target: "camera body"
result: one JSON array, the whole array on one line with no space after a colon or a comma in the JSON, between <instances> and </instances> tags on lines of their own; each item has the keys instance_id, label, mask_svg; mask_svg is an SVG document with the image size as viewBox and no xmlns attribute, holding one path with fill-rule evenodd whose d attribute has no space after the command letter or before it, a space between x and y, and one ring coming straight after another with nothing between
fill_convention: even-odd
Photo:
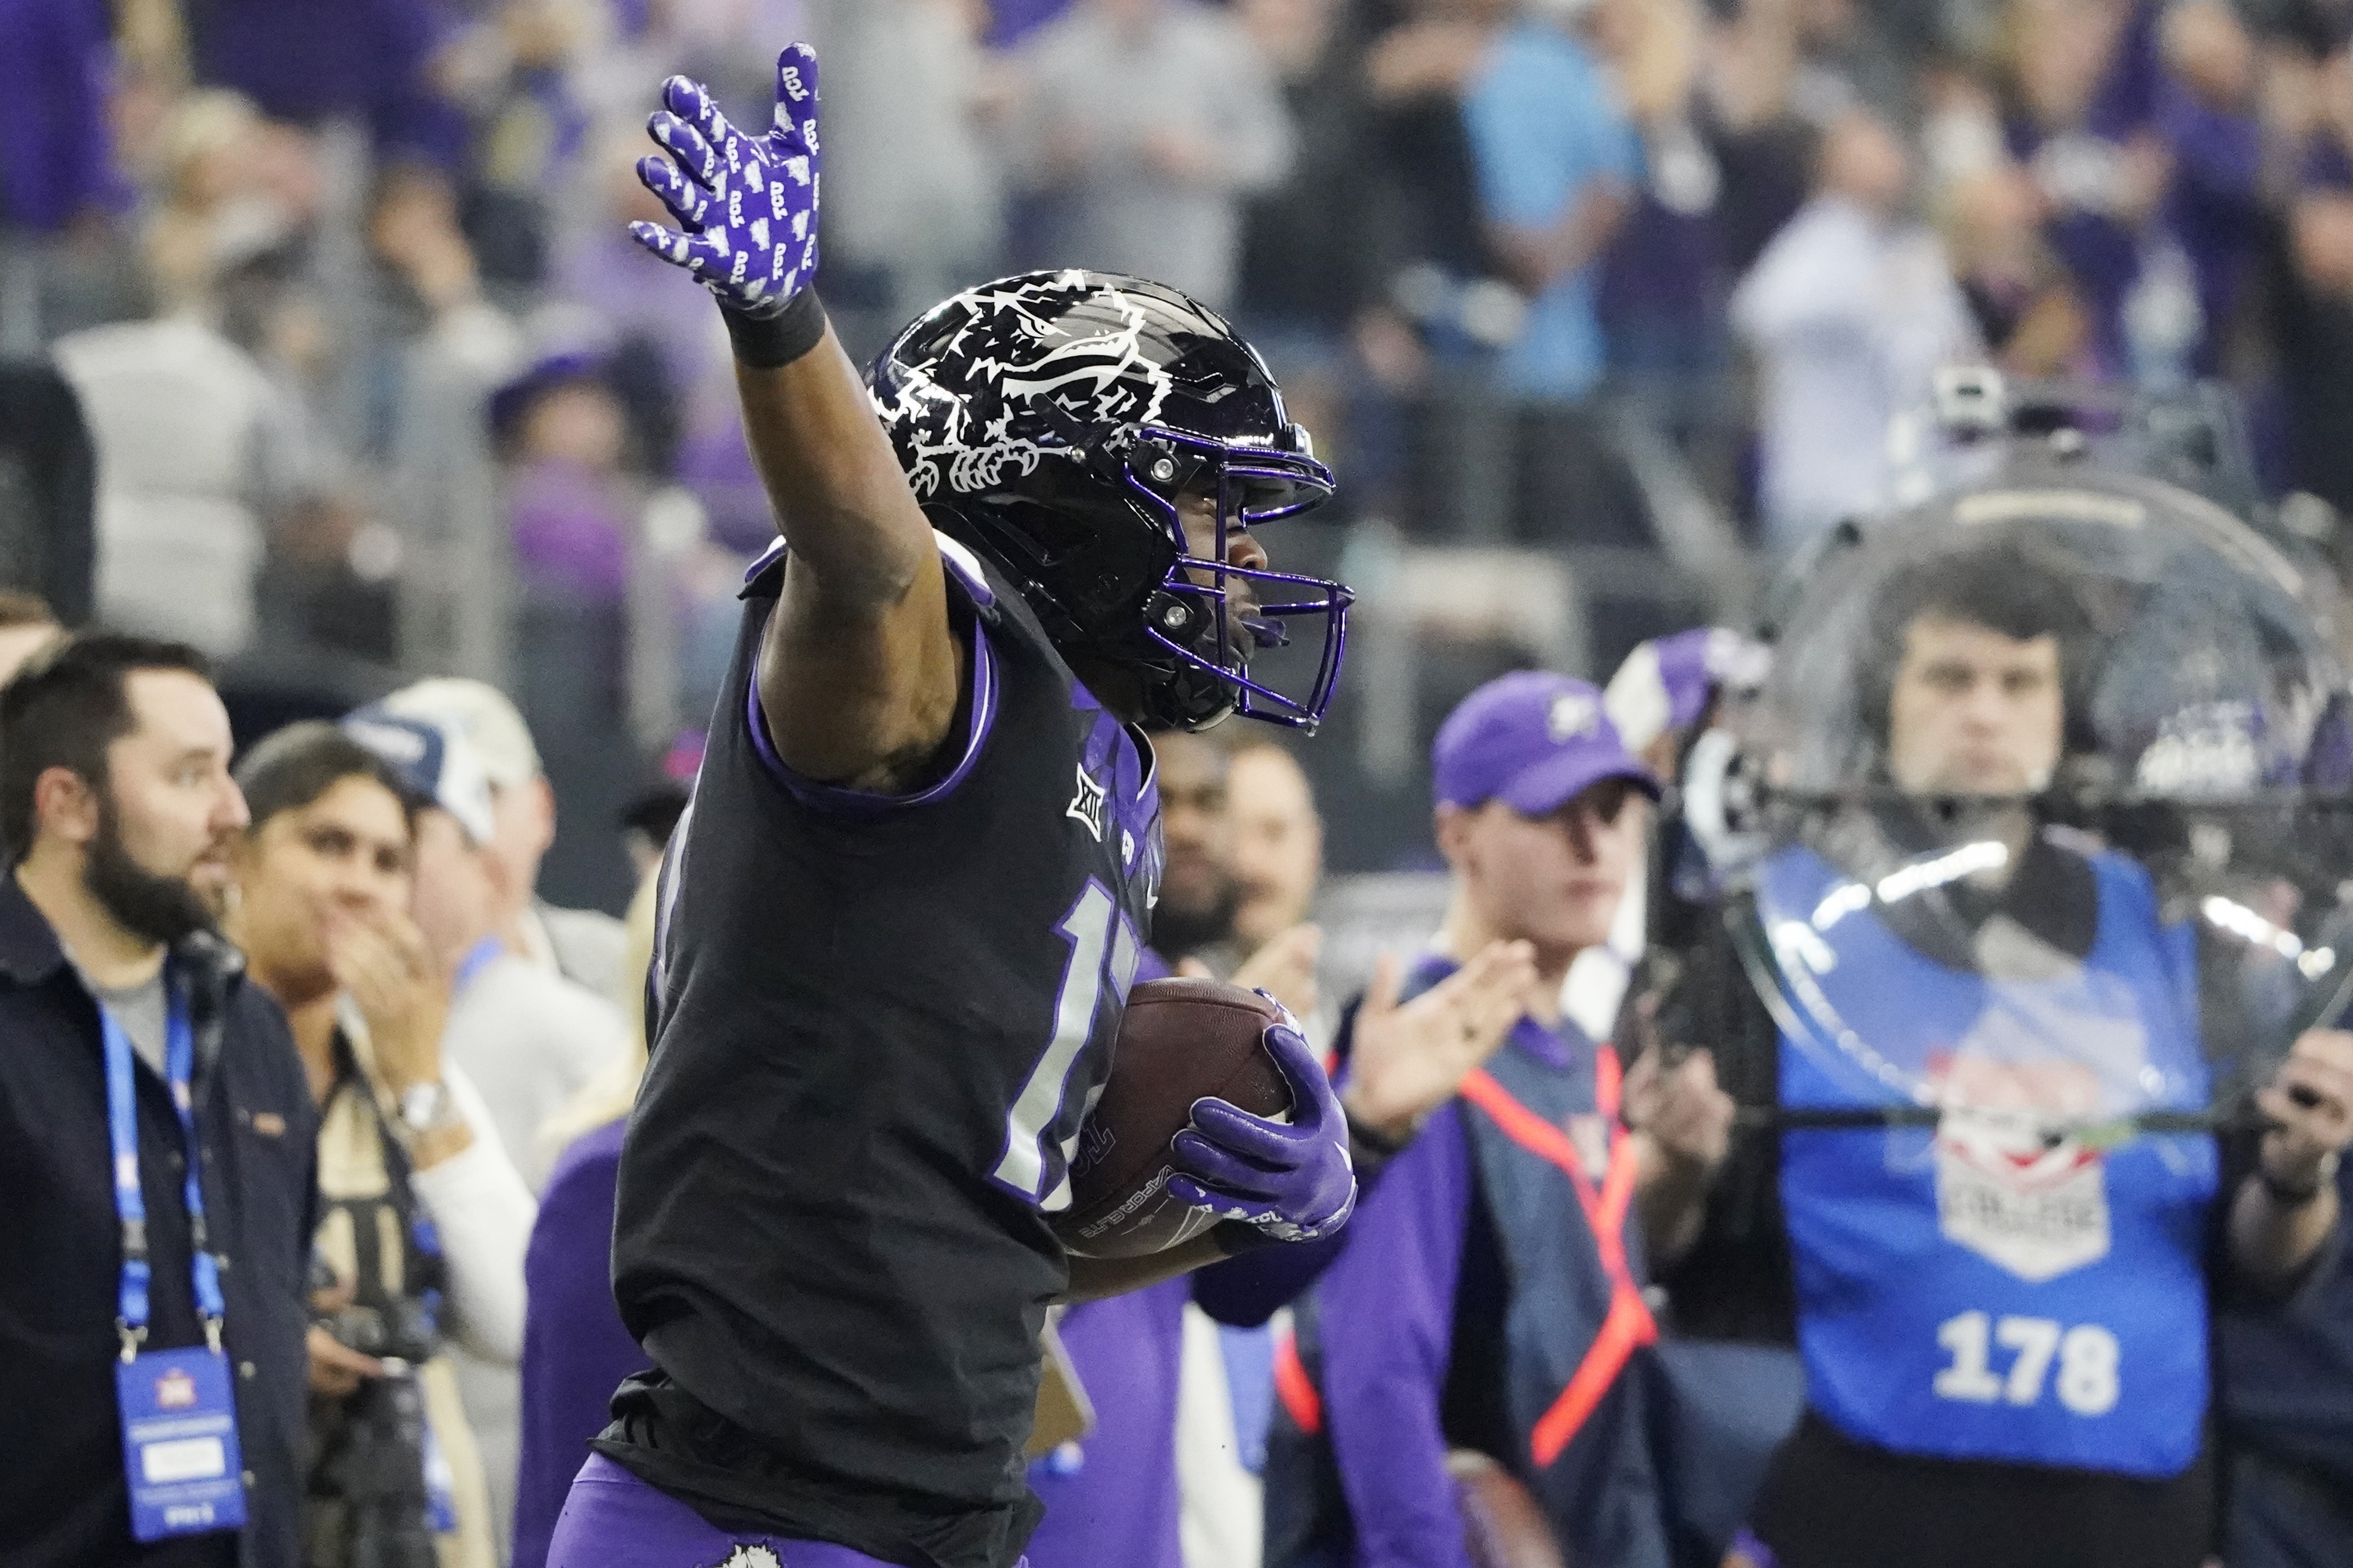
<instances>
[{"instance_id":1,"label":"camera body","mask_svg":"<svg viewBox=\"0 0 2353 1568\"><path fill-rule=\"evenodd\" d=\"M381 1360L385 1373L340 1400L313 1396L311 1426L316 1461L312 1466L306 1562L346 1568L437 1568L432 1492L428 1484L429 1424L418 1368L439 1349L430 1303L397 1297L381 1308L352 1304L318 1319L341 1344Z\"/></svg>"}]
</instances>

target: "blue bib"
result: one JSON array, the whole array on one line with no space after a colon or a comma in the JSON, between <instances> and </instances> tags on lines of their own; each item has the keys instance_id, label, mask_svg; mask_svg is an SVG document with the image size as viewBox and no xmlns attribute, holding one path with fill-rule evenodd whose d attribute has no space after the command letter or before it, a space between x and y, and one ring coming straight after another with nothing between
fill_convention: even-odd
<instances>
[{"instance_id":1,"label":"blue bib","mask_svg":"<svg viewBox=\"0 0 2353 1568\"><path fill-rule=\"evenodd\" d=\"M1780 1180L1796 1279L1799 1340L1811 1404L1851 1436L1903 1453L2168 1477L2195 1459L2209 1394L2203 1236L2218 1182L2216 1145L2208 1134L2146 1135L2103 1152L2069 1140L2052 1149L1998 1119L1957 1114L1936 1129L1791 1131L1783 1135ZM2063 1105L2074 1113L2205 1109L2209 1084L2198 1031L2190 931L2160 924L2153 889L2137 865L2105 854L2092 858L2100 907L2092 952L2047 978L1994 980L1940 965L1891 932L1868 894L1809 850L1791 847L1761 867L1758 904L1797 1008L1783 1017L1778 1088L1784 1107L1845 1108L1905 1103L1918 1086L1945 1080L1967 1104Z\"/></svg>"}]
</instances>

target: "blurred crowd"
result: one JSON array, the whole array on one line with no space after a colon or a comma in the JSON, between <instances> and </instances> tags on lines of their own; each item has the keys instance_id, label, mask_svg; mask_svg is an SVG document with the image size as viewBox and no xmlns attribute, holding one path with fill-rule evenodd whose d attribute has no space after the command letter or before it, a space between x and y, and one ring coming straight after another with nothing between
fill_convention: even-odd
<instances>
[{"instance_id":1,"label":"blurred crowd","mask_svg":"<svg viewBox=\"0 0 2353 1568\"><path fill-rule=\"evenodd\" d=\"M1838 520L1903 495L1903 417L1926 407L1941 366L1989 360L2020 380L2233 392L2230 455L2316 540L2353 504L2353 8L2335 0L374 0L329 11L280 0L11 0L0 9L0 75L14 112L0 162L0 353L7 363L0 505L16 571L68 613L186 639L228 663L240 727L381 695L403 670L460 669L513 690L596 842L560 841L550 871L565 896L617 909L628 880L600 832L675 733L701 722L731 635L733 584L772 531L738 426L723 333L709 303L628 242L626 221L660 216L630 173L659 80L683 70L756 121L777 42L806 35L824 58L828 172L821 292L855 355L955 289L1019 267L1082 265L1162 279L1230 313L1265 353L1344 481L1335 522L1385 520L1410 542L1630 550L1674 580L1693 553L1662 517L1661 464L1737 555L1782 557ZM1642 636L1744 608L1720 572L1679 601L1616 617L1588 606L1585 664L1603 668Z\"/></svg>"},{"instance_id":2,"label":"blurred crowd","mask_svg":"<svg viewBox=\"0 0 2353 1568\"><path fill-rule=\"evenodd\" d=\"M1319 1046L1404 1016L1398 974L1324 937L1418 942L1440 918L1428 888L1317 903L1322 872L1433 864L1419 774L1377 821L1355 774L1383 745L1364 705L1397 698L1380 626L1490 626L1539 556L1588 576L1579 643L1546 641L1567 617L1536 596L1536 640L1439 672L1398 748L1419 766L1432 721L1499 662L1629 668L1661 690L1644 724L1610 691L1612 809L1708 724L1728 636L1642 644L1674 626L1746 624L1755 583L1847 521L1905 500L1950 370L1990 363L2014 384L2198 412L2194 474L2263 530L2353 563L2353 0L0 0L0 579L41 596L0 595L0 665L93 620L145 643L97 638L0 702L0 721L47 744L44 701L108 744L177 715L202 731L218 669L222 788L179 873L231 839L227 932L283 1012L307 1080L237 1082L239 1131L315 1150L315 1192L276 1218L310 1333L290 1365L240 1364L294 1408L269 1531L305 1532L305 1562L374 1562L370 1519L431 1521L425 1562L535 1563L615 1379L639 1364L605 1274L621 1124L645 1058L638 1003L654 924L649 868L675 822L736 629L742 569L775 535L741 428L726 332L711 301L629 242L626 223L665 216L631 173L663 77L695 76L742 121L765 120L777 46L812 39L825 70L824 305L855 356L952 291L1021 268L1081 266L1163 279L1234 317L1341 478L1340 500L1293 531L1285 567L1335 563L1362 591L1367 637L1334 739L1306 751L1171 735L1160 754L1169 864L1155 943L1188 971L1237 975L1290 1000ZM1070 1357L1101 1394L1155 1355L1145 1459L1196 1565L1260 1561L1267 1432L1293 1439L1293 1499L1322 1415L1290 1325L1245 1310L1213 1327L1186 1282L1063 1319ZM1423 1020L1492 1051L1523 1015L1594 1062L1644 944L1615 903L1539 976L1523 953L1416 972ZM2 772L22 872L0 903L37 905L109 1007L142 1008L136 952L118 984L72 941L106 899L73 890L126 822L32 792L16 758ZM1041 1447L1030 1479L1052 1506L1039 1563L1093 1561L1132 1526L1110 1434ZM1678 1089L1630 1077L1621 1119L1615 1055L1577 1112L1608 1175L1623 1123L1666 1126ZM1 1008L67 955L0 907ZM1732 1134L1712 1076L1683 1095L1716 1120L1669 1152L1712 1175ZM37 1500L49 1463L115 1462L110 1425L7 1468ZM1522 730L1600 710L1598 688L1545 685ZM1482 602L1396 609L1401 561ZM1620 1247L1599 1310L1651 1324ZM2282 1472L2342 1503L2341 1447ZM1787 1358L1763 1364L1767 1422L1798 1418ZM1676 1548L1676 1562L1717 1561L1738 1506ZM1512 860L1461 831L1440 849L1458 873ZM1626 813L1619 874L1640 877L1647 806ZM2342 1239L2316 1271L2341 1325ZM234 1283L230 1333L260 1318ZM1472 1028L1476 986L1509 1003ZM1333 1286L1380 1299L1394 1274Z\"/></svg>"}]
</instances>

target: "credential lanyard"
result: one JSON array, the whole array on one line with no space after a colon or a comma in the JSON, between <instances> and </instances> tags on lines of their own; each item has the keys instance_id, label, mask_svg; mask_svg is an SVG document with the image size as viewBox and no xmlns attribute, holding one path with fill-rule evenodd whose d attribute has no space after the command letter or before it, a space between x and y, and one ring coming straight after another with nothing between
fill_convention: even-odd
<instances>
[{"instance_id":1,"label":"credential lanyard","mask_svg":"<svg viewBox=\"0 0 2353 1568\"><path fill-rule=\"evenodd\" d=\"M102 1002L100 1005L116 1206L121 1229L121 1262L117 1323L122 1361L132 1363L147 1336L150 1311L151 1265L148 1253L145 1210L140 1172L132 1044L118 1018ZM225 1311L216 1261L208 1246L200 1174L202 1154L193 1108L194 1034L189 1015L180 997L167 985L165 1076L186 1149L184 1200L189 1219L194 1296L210 1350L220 1352Z\"/></svg>"},{"instance_id":2,"label":"credential lanyard","mask_svg":"<svg viewBox=\"0 0 2353 1568\"><path fill-rule=\"evenodd\" d=\"M452 996L463 993L480 974L504 952L503 941L494 933L483 937L459 959L453 976Z\"/></svg>"}]
</instances>

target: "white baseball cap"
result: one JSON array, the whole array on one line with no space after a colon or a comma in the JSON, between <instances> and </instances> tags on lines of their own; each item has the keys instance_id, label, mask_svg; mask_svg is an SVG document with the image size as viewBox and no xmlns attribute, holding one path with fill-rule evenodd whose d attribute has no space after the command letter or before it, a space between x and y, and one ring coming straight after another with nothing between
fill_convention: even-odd
<instances>
[{"instance_id":1,"label":"white baseball cap","mask_svg":"<svg viewBox=\"0 0 2353 1568\"><path fill-rule=\"evenodd\" d=\"M447 677L423 679L395 691L376 706L389 714L429 721L461 733L480 761L491 785L501 790L529 783L544 773L539 752L520 710L505 694L486 682L467 678Z\"/></svg>"},{"instance_id":2,"label":"white baseball cap","mask_svg":"<svg viewBox=\"0 0 2353 1568\"><path fill-rule=\"evenodd\" d=\"M495 822L489 782L479 756L454 727L432 721L388 712L381 703L349 713L341 723L344 732L392 766L415 803L448 811L477 847L489 844L494 833Z\"/></svg>"}]
</instances>

